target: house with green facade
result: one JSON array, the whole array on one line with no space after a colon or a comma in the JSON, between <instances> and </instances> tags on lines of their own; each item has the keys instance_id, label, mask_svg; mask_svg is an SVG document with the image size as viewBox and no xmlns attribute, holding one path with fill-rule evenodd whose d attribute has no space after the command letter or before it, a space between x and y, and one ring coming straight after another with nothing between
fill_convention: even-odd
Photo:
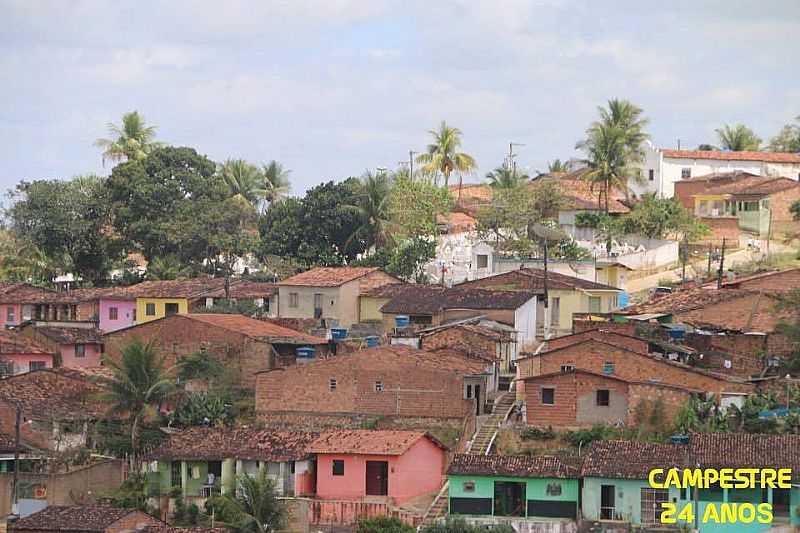
<instances>
[{"instance_id":1,"label":"house with green facade","mask_svg":"<svg viewBox=\"0 0 800 533\"><path fill-rule=\"evenodd\" d=\"M148 456L147 472L148 492L151 496L167 497L178 489L186 501L200 504L210 496L233 490L238 476L245 474L255 476L262 470L274 481L278 495L287 496L313 494L315 481L314 461L306 448L317 434L305 432L288 432L243 428L233 429L197 427L187 429L173 434Z\"/></svg>"},{"instance_id":2,"label":"house with green facade","mask_svg":"<svg viewBox=\"0 0 800 533\"><path fill-rule=\"evenodd\" d=\"M769 435L734 433L694 434L683 442L669 443L656 443L632 441L596 441L584 458L581 470L582 481L582 519L602 523L607 527L632 525L646 527L662 527L662 502L674 503L678 512L690 506L694 517L692 521L678 520L678 526L697 529L701 533L756 533L779 527L800 527L800 435ZM743 489L723 488L718 483L707 489L676 487L662 488L650 485L649 476L653 469L671 469L768 469L791 468L793 475L791 488L768 487ZM732 523L722 518L724 506L734 504L751 504L754 508L763 503L771 504L772 522L761 523L757 519ZM716 513L707 513L708 506L715 506Z\"/></svg>"},{"instance_id":3,"label":"house with green facade","mask_svg":"<svg viewBox=\"0 0 800 533\"><path fill-rule=\"evenodd\" d=\"M577 464L556 456L507 456L455 455L448 469L449 515L461 515L473 521L529 520L534 521L574 521L577 517L579 498L579 469Z\"/></svg>"}]
</instances>

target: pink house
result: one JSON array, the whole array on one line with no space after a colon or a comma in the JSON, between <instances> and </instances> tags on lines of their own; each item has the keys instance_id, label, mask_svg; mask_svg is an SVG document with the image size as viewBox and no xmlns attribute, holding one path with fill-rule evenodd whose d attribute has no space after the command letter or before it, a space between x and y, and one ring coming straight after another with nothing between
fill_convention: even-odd
<instances>
[{"instance_id":1,"label":"pink house","mask_svg":"<svg viewBox=\"0 0 800 533\"><path fill-rule=\"evenodd\" d=\"M32 339L15 332L6 330L0 330L0 375L5 376L19 374L43 368L52 368L54 363L54 353Z\"/></svg>"},{"instance_id":2,"label":"pink house","mask_svg":"<svg viewBox=\"0 0 800 533\"><path fill-rule=\"evenodd\" d=\"M317 497L323 499L352 500L373 499L387 499L395 504L401 504L413 498L438 492L443 484L447 448L431 436L423 432L382 430L343 430L324 433L310 444L309 451L317 455Z\"/></svg>"},{"instance_id":3,"label":"pink house","mask_svg":"<svg viewBox=\"0 0 800 533\"><path fill-rule=\"evenodd\" d=\"M101 331L106 333L129 327L136 323L136 303L135 299L100 298L97 303L98 313L98 326Z\"/></svg>"},{"instance_id":4,"label":"pink house","mask_svg":"<svg viewBox=\"0 0 800 533\"><path fill-rule=\"evenodd\" d=\"M69 368L88 368L100 366L103 352L103 345L102 332L90 322L29 322L19 328L20 335L28 337L57 356L57 366Z\"/></svg>"}]
</instances>

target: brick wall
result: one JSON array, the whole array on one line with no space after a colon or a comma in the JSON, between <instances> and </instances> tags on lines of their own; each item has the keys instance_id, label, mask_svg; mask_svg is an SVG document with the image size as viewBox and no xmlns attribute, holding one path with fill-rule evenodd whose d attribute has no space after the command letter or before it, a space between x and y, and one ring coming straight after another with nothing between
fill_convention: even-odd
<instances>
[{"instance_id":1,"label":"brick wall","mask_svg":"<svg viewBox=\"0 0 800 533\"><path fill-rule=\"evenodd\" d=\"M762 277L758 277L750 280L742 279L738 281L734 279L735 285L740 288L754 290L764 290L789 291L800 287L800 269L792 269Z\"/></svg>"},{"instance_id":2,"label":"brick wall","mask_svg":"<svg viewBox=\"0 0 800 533\"><path fill-rule=\"evenodd\" d=\"M637 416L637 411L641 411L646 415L652 412L653 405L660 401L663 410L664 424L669 427L673 424L678 413L691 396L689 391L668 387L663 387L656 384L630 383L628 389L628 405L629 411L628 424L635 427L638 423Z\"/></svg>"},{"instance_id":3,"label":"brick wall","mask_svg":"<svg viewBox=\"0 0 800 533\"><path fill-rule=\"evenodd\" d=\"M643 339L633 338L624 334L616 335L617 329L610 330L603 327L603 330L594 329L567 336L555 338L547 341L547 351L583 342L587 339L594 339L603 340L639 353L648 353L649 342Z\"/></svg>"},{"instance_id":4,"label":"brick wall","mask_svg":"<svg viewBox=\"0 0 800 533\"><path fill-rule=\"evenodd\" d=\"M161 355L165 357L165 367L173 366L182 357L188 356L204 349L218 356L227 369L233 370L240 386L252 388L255 384L255 373L269 369L276 365L271 345L265 342L257 341L239 333L189 319L180 315L176 315L165 319L150 322L104 335L106 355L119 362L124 347L136 338L146 342L154 341Z\"/></svg>"},{"instance_id":5,"label":"brick wall","mask_svg":"<svg viewBox=\"0 0 800 533\"><path fill-rule=\"evenodd\" d=\"M497 355L497 341L469 330L457 327L452 327L432 333L423 337L421 343L420 349L431 350L442 347L458 349L467 353L494 359Z\"/></svg>"},{"instance_id":6,"label":"brick wall","mask_svg":"<svg viewBox=\"0 0 800 533\"><path fill-rule=\"evenodd\" d=\"M699 220L709 228L710 234L698 241L700 243L711 243L719 246L725 238L726 240L726 246L738 246L740 232L737 217L701 217Z\"/></svg>"},{"instance_id":7,"label":"brick wall","mask_svg":"<svg viewBox=\"0 0 800 533\"><path fill-rule=\"evenodd\" d=\"M586 331L600 329L617 332L628 335L636 335L637 324L634 322L600 322L588 320L583 320L575 319L573 322L573 333L580 333Z\"/></svg>"},{"instance_id":8,"label":"brick wall","mask_svg":"<svg viewBox=\"0 0 800 533\"><path fill-rule=\"evenodd\" d=\"M785 225L794 223L794 217L790 210L791 205L800 199L800 184L790 189L778 192L769 196L769 202L772 212L773 234L783 232L789 229Z\"/></svg>"},{"instance_id":9,"label":"brick wall","mask_svg":"<svg viewBox=\"0 0 800 533\"><path fill-rule=\"evenodd\" d=\"M585 418L587 413L580 413L578 405L580 398L595 394L597 390L602 389L613 391L619 397L626 398L628 386L626 382L575 372L564 373L526 380L525 387L526 416L528 425L543 427L570 428L583 427L589 427L598 421L581 422L579 418ZM542 388L554 388L554 404L550 405L542 403ZM604 422L614 423L613 416Z\"/></svg>"},{"instance_id":10,"label":"brick wall","mask_svg":"<svg viewBox=\"0 0 800 533\"><path fill-rule=\"evenodd\" d=\"M693 213L694 213L694 200L691 195L702 193L708 185L708 181L701 181L679 181L674 184L674 195L686 209Z\"/></svg>"},{"instance_id":11,"label":"brick wall","mask_svg":"<svg viewBox=\"0 0 800 533\"><path fill-rule=\"evenodd\" d=\"M721 392L750 392L753 388L751 384L730 382L683 367L675 363L671 363L648 356L640 355L605 343L601 343L590 339L583 343L570 346L560 350L546 353L539 356L539 373L544 374L559 372L562 365L571 364L578 368L602 374L605 362L612 362L614 366L614 376L631 381L645 381L656 379L667 384L713 393L719 398Z\"/></svg>"}]
</instances>

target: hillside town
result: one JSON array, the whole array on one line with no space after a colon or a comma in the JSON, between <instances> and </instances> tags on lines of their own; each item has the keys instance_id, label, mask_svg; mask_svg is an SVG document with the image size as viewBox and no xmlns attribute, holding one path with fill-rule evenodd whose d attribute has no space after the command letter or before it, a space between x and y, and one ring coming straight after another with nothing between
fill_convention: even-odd
<instances>
[{"instance_id":1,"label":"hillside town","mask_svg":"<svg viewBox=\"0 0 800 533\"><path fill-rule=\"evenodd\" d=\"M463 115L446 107L427 124L415 124L413 145L392 147L394 165L381 156L358 162L363 172L298 176L285 145L265 145L276 158L240 157L227 143L192 134L198 119L180 126L167 106L130 106L96 124L74 119L91 138L94 159L84 174L11 175L0 240L0 533L403 533L774 532L800 531L800 121L798 100L774 132L743 123L735 104L711 131L699 120L676 125L633 98L596 96L579 129L570 129L574 150L552 153L540 146L501 139L489 162L471 152L488 135L461 125ZM143 67L195 69L199 66L174 50L164 58L148 54ZM265 101L285 90L257 86ZM705 140L689 146L678 137Z\"/></svg>"}]
</instances>

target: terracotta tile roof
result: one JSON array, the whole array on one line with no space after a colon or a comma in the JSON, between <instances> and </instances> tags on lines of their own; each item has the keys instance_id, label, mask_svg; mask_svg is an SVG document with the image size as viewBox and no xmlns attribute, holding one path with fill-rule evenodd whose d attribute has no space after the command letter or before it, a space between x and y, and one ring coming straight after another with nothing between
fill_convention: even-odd
<instances>
[{"instance_id":1,"label":"terracotta tile roof","mask_svg":"<svg viewBox=\"0 0 800 533\"><path fill-rule=\"evenodd\" d=\"M458 454L453 457L448 470L448 474L455 475L474 475L543 478L577 479L579 475L579 468L574 461L568 461L556 456L509 456Z\"/></svg>"},{"instance_id":2,"label":"terracotta tile roof","mask_svg":"<svg viewBox=\"0 0 800 533\"><path fill-rule=\"evenodd\" d=\"M282 286L336 287L380 270L378 267L319 267L297 274L278 283Z\"/></svg>"},{"instance_id":3,"label":"terracotta tile roof","mask_svg":"<svg viewBox=\"0 0 800 533\"><path fill-rule=\"evenodd\" d=\"M13 526L13 531L67 531L93 533L98 532L103 532L111 525L132 513L139 512L134 510L107 506L76 506L50 505L44 509L19 520Z\"/></svg>"},{"instance_id":4,"label":"terracotta tile roof","mask_svg":"<svg viewBox=\"0 0 800 533\"><path fill-rule=\"evenodd\" d=\"M307 450L308 445L316 438L317 434L306 432L273 431L250 428L240 428L234 429L193 427L172 435L154 451L148 454L150 458L160 460L223 460L228 458L277 462L284 462L306 459L309 454Z\"/></svg>"},{"instance_id":5,"label":"terracotta tile roof","mask_svg":"<svg viewBox=\"0 0 800 533\"><path fill-rule=\"evenodd\" d=\"M703 191L697 192L691 196L712 195L753 196L765 196L793 188L800 187L798 181L789 178L779 177L750 176L726 182L709 182Z\"/></svg>"},{"instance_id":6,"label":"terracotta tile roof","mask_svg":"<svg viewBox=\"0 0 800 533\"><path fill-rule=\"evenodd\" d=\"M188 527L172 526L165 524L161 524L157 525L152 525L136 530L136 533L228 533L231 531L227 528L219 527L187 526Z\"/></svg>"},{"instance_id":7,"label":"terracotta tile roof","mask_svg":"<svg viewBox=\"0 0 800 533\"><path fill-rule=\"evenodd\" d=\"M713 468L717 469L730 467L769 468L792 468L794 480L800 479L800 435L779 435L732 433L704 433L692 435L690 443L692 454L692 459L699 463L701 468Z\"/></svg>"},{"instance_id":8,"label":"terracotta tile roof","mask_svg":"<svg viewBox=\"0 0 800 533\"><path fill-rule=\"evenodd\" d=\"M389 284L376 287L363 291L360 296L374 298L391 298L405 292L413 289L408 287L428 287L430 286L402 283L395 283L393 284Z\"/></svg>"},{"instance_id":9,"label":"terracotta tile roof","mask_svg":"<svg viewBox=\"0 0 800 533\"><path fill-rule=\"evenodd\" d=\"M794 268L774 271L762 272L750 275L738 277L734 280L722 282L723 287L730 288L738 288L749 289L752 287L771 291L782 292L792 291L800 287L800 268Z\"/></svg>"},{"instance_id":10,"label":"terracotta tile roof","mask_svg":"<svg viewBox=\"0 0 800 533\"><path fill-rule=\"evenodd\" d=\"M53 369L47 368L8 377L0 381L0 400L20 405L29 417L44 414L65 419L97 419L106 413L108 407L99 397L103 390L100 384L92 381L85 373L63 368Z\"/></svg>"},{"instance_id":11,"label":"terracotta tile roof","mask_svg":"<svg viewBox=\"0 0 800 533\"><path fill-rule=\"evenodd\" d=\"M450 288L446 288L435 286L407 285L405 290L394 297L380 308L383 313L428 314L434 314L446 309L471 309L475 310L492 309L517 309L536 296L536 292L524 291L507 291L457 286Z\"/></svg>"},{"instance_id":12,"label":"terracotta tile roof","mask_svg":"<svg viewBox=\"0 0 800 533\"><path fill-rule=\"evenodd\" d=\"M0 355L7 354L46 354L53 355L52 351L26 336L13 331L5 330L0 330Z\"/></svg>"},{"instance_id":13,"label":"terracotta tile roof","mask_svg":"<svg viewBox=\"0 0 800 533\"><path fill-rule=\"evenodd\" d=\"M207 292L216 290L224 287L225 282L225 278L193 278L195 279L181 280L146 281L127 287L122 294L130 295L136 298L186 298L199 297ZM231 286L235 285L236 281L231 281Z\"/></svg>"},{"instance_id":14,"label":"terracotta tile roof","mask_svg":"<svg viewBox=\"0 0 800 533\"><path fill-rule=\"evenodd\" d=\"M134 292L136 285L131 286L100 288L86 288L72 289L69 293L78 300L83 302L101 299L128 300L135 300Z\"/></svg>"},{"instance_id":15,"label":"terracotta tile roof","mask_svg":"<svg viewBox=\"0 0 800 533\"><path fill-rule=\"evenodd\" d=\"M703 308L714 304L740 298L752 294L751 292L733 289L721 291L714 288L706 288L701 287L676 291L672 293L653 297L649 301L627 307L618 313L626 315L635 315L653 313L660 313L675 314Z\"/></svg>"},{"instance_id":16,"label":"terracotta tile roof","mask_svg":"<svg viewBox=\"0 0 800 533\"><path fill-rule=\"evenodd\" d=\"M45 326L36 326L34 330L43 336L59 344L103 344L102 336L103 334L98 328L76 328Z\"/></svg>"},{"instance_id":17,"label":"terracotta tile roof","mask_svg":"<svg viewBox=\"0 0 800 533\"><path fill-rule=\"evenodd\" d=\"M542 291L544 287L544 269L526 267L474 280L462 282L454 287L480 287L489 288L497 286L510 290ZM555 290L607 290L620 291L620 289L608 285L548 271L547 276L548 288Z\"/></svg>"},{"instance_id":18,"label":"terracotta tile roof","mask_svg":"<svg viewBox=\"0 0 800 533\"><path fill-rule=\"evenodd\" d=\"M437 222L442 225L446 225L448 233L454 233L467 232L475 230L478 224L478 220L474 217L466 213L460 212L451 212L445 215L439 215Z\"/></svg>"},{"instance_id":19,"label":"terracotta tile roof","mask_svg":"<svg viewBox=\"0 0 800 533\"><path fill-rule=\"evenodd\" d=\"M691 393L700 393L705 392L699 389L693 389L686 387L655 381L628 380L621 377L594 372L579 368L575 368L567 371L560 371L523 377L522 381L535 383L538 381L555 377L584 375L602 379L637 385L647 385L651 387L655 387L671 389Z\"/></svg>"},{"instance_id":20,"label":"terracotta tile roof","mask_svg":"<svg viewBox=\"0 0 800 533\"><path fill-rule=\"evenodd\" d=\"M665 158L696 159L722 160L741 161L755 161L777 163L789 163L800 164L800 154L771 152L747 151L713 151L660 149L661 152Z\"/></svg>"},{"instance_id":21,"label":"terracotta tile roof","mask_svg":"<svg viewBox=\"0 0 800 533\"><path fill-rule=\"evenodd\" d=\"M687 445L632 441L610 440L608 441L595 441L585 456L581 470L581 477L602 477L620 479L647 479L650 471L656 468L682 468L686 463Z\"/></svg>"},{"instance_id":22,"label":"terracotta tile roof","mask_svg":"<svg viewBox=\"0 0 800 533\"><path fill-rule=\"evenodd\" d=\"M48 289L33 286L26 283L5 283L0 288L0 303L30 304L43 303L77 303L78 299L73 296L70 292L58 292Z\"/></svg>"},{"instance_id":23,"label":"terracotta tile roof","mask_svg":"<svg viewBox=\"0 0 800 533\"><path fill-rule=\"evenodd\" d=\"M454 185L449 185L448 188L453 199L458 199L460 190L460 194L461 202L468 203L486 203L490 202L493 196L492 188L486 184L464 184L460 186L458 184Z\"/></svg>"},{"instance_id":24,"label":"terracotta tile roof","mask_svg":"<svg viewBox=\"0 0 800 533\"><path fill-rule=\"evenodd\" d=\"M238 299L270 297L278 292L277 284L273 283L246 281L242 281L232 285L229 290L230 297ZM221 298L225 298L225 291L223 287L204 294L205 297Z\"/></svg>"},{"instance_id":25,"label":"terracotta tile roof","mask_svg":"<svg viewBox=\"0 0 800 533\"><path fill-rule=\"evenodd\" d=\"M423 438L427 438L442 449L447 450L445 446L429 435L423 432L415 431L383 430L340 430L323 433L308 445L308 452L319 454L347 454L370 455L402 455L407 451L418 441Z\"/></svg>"},{"instance_id":26,"label":"terracotta tile roof","mask_svg":"<svg viewBox=\"0 0 800 533\"><path fill-rule=\"evenodd\" d=\"M758 177L761 175L739 170L735 170L727 172L714 172L685 179L681 179L678 183L706 182L715 183L724 183L734 181L740 179L754 177Z\"/></svg>"},{"instance_id":27,"label":"terracotta tile roof","mask_svg":"<svg viewBox=\"0 0 800 533\"><path fill-rule=\"evenodd\" d=\"M309 335L299 331L284 327L267 320L256 319L242 315L234 314L193 313L182 315L173 315L177 320L186 319L207 324L235 332L257 339L261 339L276 342L284 339L287 343L318 344L327 344L326 339ZM167 317L162 320L167 320L173 317Z\"/></svg>"},{"instance_id":28,"label":"terracotta tile roof","mask_svg":"<svg viewBox=\"0 0 800 533\"><path fill-rule=\"evenodd\" d=\"M500 359L496 354L488 355L483 350L479 349L469 352L467 347L460 346L452 347L441 347L430 349L423 348L425 351L442 358L448 357L451 358L467 358L483 362L474 368L474 374L478 374L486 372L486 366Z\"/></svg>"}]
</instances>

